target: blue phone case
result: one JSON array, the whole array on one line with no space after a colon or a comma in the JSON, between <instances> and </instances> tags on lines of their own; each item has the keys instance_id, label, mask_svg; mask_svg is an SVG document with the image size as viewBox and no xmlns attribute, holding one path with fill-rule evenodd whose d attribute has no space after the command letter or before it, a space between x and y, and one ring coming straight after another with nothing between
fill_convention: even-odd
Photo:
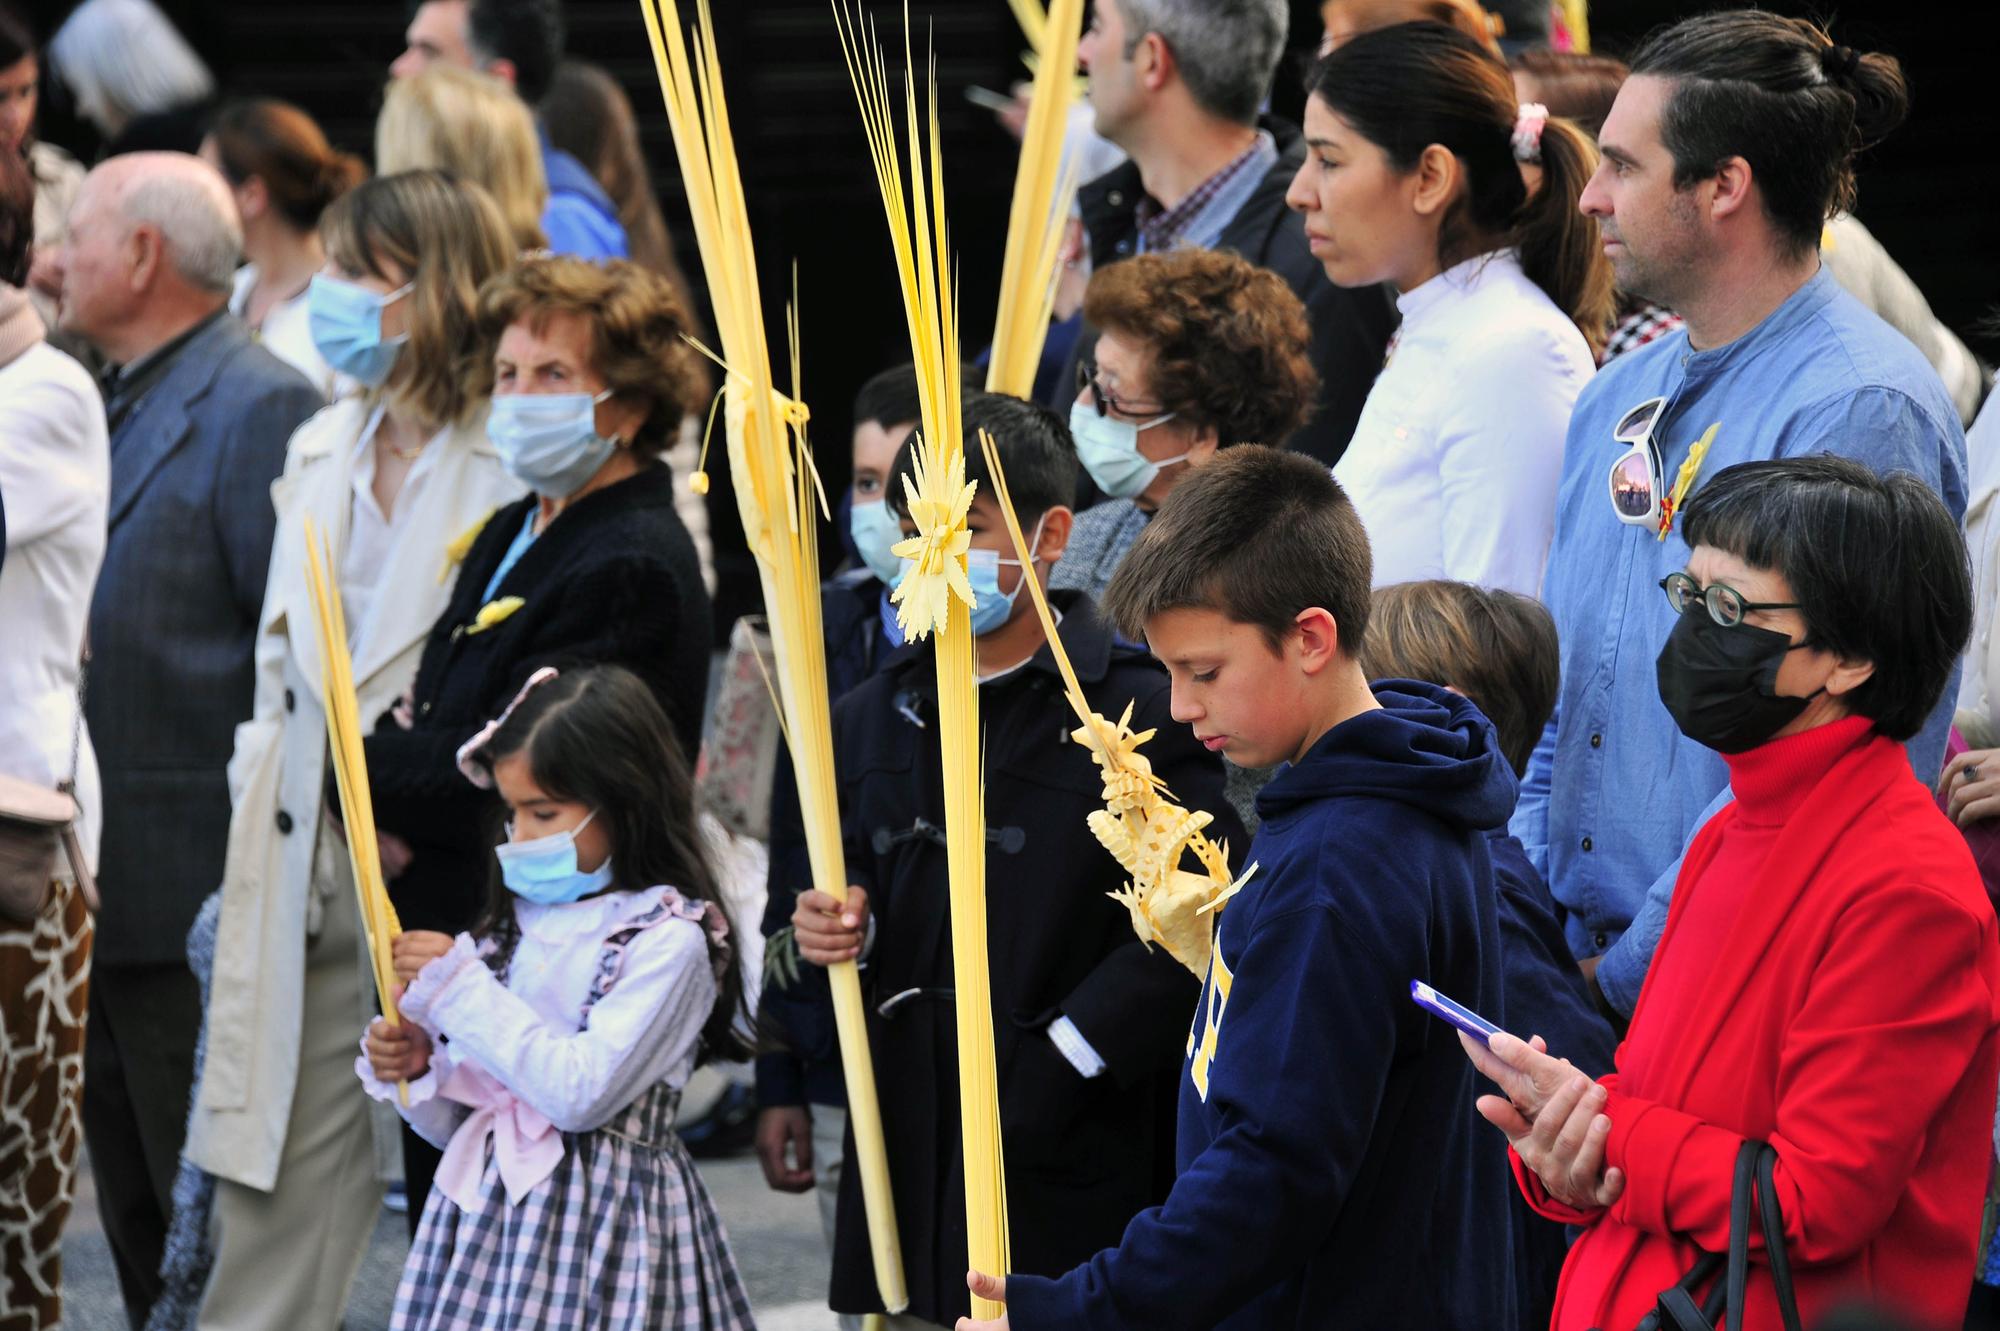
<instances>
[{"instance_id":1,"label":"blue phone case","mask_svg":"<svg viewBox=\"0 0 2000 1331\"><path fill-rule=\"evenodd\" d=\"M1418 980L1411 980L1411 998L1421 1007L1482 1042L1486 1042L1502 1029L1461 1004L1441 994L1428 984Z\"/></svg>"}]
</instances>

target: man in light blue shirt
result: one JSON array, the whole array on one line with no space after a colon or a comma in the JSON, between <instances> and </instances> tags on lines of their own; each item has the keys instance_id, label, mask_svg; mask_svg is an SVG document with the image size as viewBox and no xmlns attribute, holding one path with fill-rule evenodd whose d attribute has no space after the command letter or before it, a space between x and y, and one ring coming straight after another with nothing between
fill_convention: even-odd
<instances>
[{"instance_id":1,"label":"man in light blue shirt","mask_svg":"<svg viewBox=\"0 0 2000 1331\"><path fill-rule=\"evenodd\" d=\"M1681 734L1659 699L1654 662L1674 620L1658 582L1688 558L1671 516L1635 524L1613 502L1612 468L1636 448L1644 476L1647 432L1619 426L1651 400L1663 399L1650 431L1656 493L1680 498L1732 463L1825 452L1851 457L1881 472L1910 471L1936 489L1956 517L1966 505L1966 450L1956 411L1932 368L1906 339L1844 292L1820 265L1817 242L1826 216L1852 199L1852 151L1891 129L1906 106L1892 61L1834 45L1816 26L1746 9L1692 18L1648 40L1599 136L1604 159L1581 202L1597 218L1621 287L1681 313L1687 327L1614 362L1583 390L1571 422L1544 594L1563 644L1560 702L1528 769L1513 826L1564 908L1567 939L1607 1005L1631 1012L1662 929L1681 858L1696 830L1730 797L1724 760ZM1955 687L1908 749L1919 778L1938 776Z\"/></svg>"}]
</instances>

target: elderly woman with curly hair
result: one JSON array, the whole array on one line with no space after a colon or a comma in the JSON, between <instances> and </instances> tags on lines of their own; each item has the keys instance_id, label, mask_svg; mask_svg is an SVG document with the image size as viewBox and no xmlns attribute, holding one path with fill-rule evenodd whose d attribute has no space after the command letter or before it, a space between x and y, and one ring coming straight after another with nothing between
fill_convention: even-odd
<instances>
[{"instance_id":1,"label":"elderly woman with curly hair","mask_svg":"<svg viewBox=\"0 0 2000 1331\"><path fill-rule=\"evenodd\" d=\"M1081 590L1098 599L1151 516L1191 466L1198 466L1222 448L1242 442L1280 443L1309 419L1320 382L1307 354L1310 336L1305 307L1280 277L1229 252L1190 249L1135 257L1094 273L1084 296L1085 319L1102 334L1078 368L1079 393L1070 415L1079 460L1108 500L1078 515L1068 548L1051 576L1050 588Z\"/></svg>"},{"instance_id":2,"label":"elderly woman with curly hair","mask_svg":"<svg viewBox=\"0 0 2000 1331\"><path fill-rule=\"evenodd\" d=\"M686 753L698 748L710 653L710 609L694 544L675 510L673 478L661 456L675 440L683 415L699 403L702 376L683 335L690 327L687 312L665 277L629 262L539 256L489 281L479 295L478 342L491 351L480 372L493 394L486 430L503 466L532 493L495 511L466 546L451 599L429 633L411 692L366 740L366 758L392 898L404 927L454 934L470 928L484 900L500 806L495 796L466 782L455 763L459 747L507 706L538 667L619 664L638 674L664 708ZM405 1135L411 1215L420 1211L437 1153ZM435 578L436 570L416 568L409 578Z\"/></svg>"}]
</instances>

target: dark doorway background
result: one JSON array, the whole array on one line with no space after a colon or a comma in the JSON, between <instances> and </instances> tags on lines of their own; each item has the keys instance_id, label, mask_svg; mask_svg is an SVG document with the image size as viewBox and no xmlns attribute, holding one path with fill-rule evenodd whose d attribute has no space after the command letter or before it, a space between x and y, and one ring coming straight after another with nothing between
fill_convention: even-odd
<instances>
[{"instance_id":1,"label":"dark doorway background","mask_svg":"<svg viewBox=\"0 0 2000 1331\"><path fill-rule=\"evenodd\" d=\"M715 0L715 16L767 304L766 323L780 336L794 261L799 273L805 392L827 490L845 485L851 396L866 375L907 357L906 331L874 182L826 0ZM1925 290L1939 314L1989 360L2000 357L2000 340L1979 328L2000 303L1994 212L1977 203L1978 179L1991 175L1997 116L1982 64L1988 46L1939 10L1867 0L1835 15L1835 37L1859 49L1887 50L1903 59L1914 86L1914 115L1901 131L1864 159L1859 213ZM387 64L401 50L406 11L400 0L160 0L215 70L226 94L272 94L311 110L338 145L367 154ZM951 225L961 266L962 339L970 352L989 341L1012 177L1014 143L963 96L968 84L1001 89L1025 74L1019 58L1025 44L1004 0L911 0L920 67L926 33L936 49ZM656 182L689 273L700 279L651 61L636 5L622 0L570 0L570 52L605 65L623 83L639 112ZM1598 50L1624 55L1653 25L1716 6L1677 0L1598 0L1591 17ZM1293 0L1292 46L1272 101L1279 114L1296 119L1300 103L1298 67L1319 32L1316 0ZM88 155L94 145L55 95L43 117L45 134ZM721 626L753 605L755 579L743 580L739 531L731 590L716 607ZM721 547L728 548L734 510L721 477L710 506ZM34 11L46 35L72 4L42 0ZM899 39L898 5L876 4L885 39ZM1824 15L1827 6L1766 0L1767 9Z\"/></svg>"}]
</instances>

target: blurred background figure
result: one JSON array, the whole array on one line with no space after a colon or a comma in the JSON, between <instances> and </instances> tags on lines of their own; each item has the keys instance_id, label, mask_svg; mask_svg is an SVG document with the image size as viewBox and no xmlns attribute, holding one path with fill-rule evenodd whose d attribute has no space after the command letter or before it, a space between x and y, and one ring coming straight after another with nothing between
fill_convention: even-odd
<instances>
[{"instance_id":1,"label":"blurred background figure","mask_svg":"<svg viewBox=\"0 0 2000 1331\"><path fill-rule=\"evenodd\" d=\"M678 264L646 161L632 104L618 83L601 65L568 58L559 65L539 107L549 141L584 165L610 198L629 242L630 259L667 277L692 310L693 290Z\"/></svg>"},{"instance_id":2,"label":"blurred background figure","mask_svg":"<svg viewBox=\"0 0 2000 1331\"><path fill-rule=\"evenodd\" d=\"M39 140L35 134L43 77L40 54L27 20L6 0L0 0L0 153L23 160L33 192L33 236L27 253L31 266L21 287L28 291L45 326L53 326L58 282L49 258L65 239L67 212L83 180L84 168L67 151Z\"/></svg>"},{"instance_id":3,"label":"blurred background figure","mask_svg":"<svg viewBox=\"0 0 2000 1331\"><path fill-rule=\"evenodd\" d=\"M504 83L493 77L441 63L389 86L376 130L375 151L377 172L387 175L428 168L446 171L482 185L500 206L517 250L538 250L548 246L540 221L548 196L532 114Z\"/></svg>"},{"instance_id":4,"label":"blurred background figure","mask_svg":"<svg viewBox=\"0 0 2000 1331\"><path fill-rule=\"evenodd\" d=\"M85 0L66 19L48 46L53 71L74 97L77 113L96 128L105 142L100 157L150 149L193 153L199 146L215 92L214 76L172 23L150 0Z\"/></svg>"},{"instance_id":5,"label":"blurred background figure","mask_svg":"<svg viewBox=\"0 0 2000 1331\"><path fill-rule=\"evenodd\" d=\"M567 30L560 0L422 0L411 7L404 52L389 66L392 79L404 79L442 65L483 72L508 85L528 107L536 107L547 94L564 52ZM540 223L554 251L588 259L629 257L627 236L616 205L583 161L553 144L547 132L538 126L539 148L549 193Z\"/></svg>"},{"instance_id":6,"label":"blurred background figure","mask_svg":"<svg viewBox=\"0 0 2000 1331\"><path fill-rule=\"evenodd\" d=\"M231 188L243 228L245 265L237 272L229 307L272 353L305 374L329 401L336 396L336 376L314 344L307 315L306 286L327 260L318 229L323 211L367 176L365 165L356 156L335 151L309 114L285 102L266 98L227 103L220 109L202 143L200 155L219 170Z\"/></svg>"},{"instance_id":7,"label":"blurred background figure","mask_svg":"<svg viewBox=\"0 0 2000 1331\"><path fill-rule=\"evenodd\" d=\"M1322 58L1358 35L1397 24L1413 22L1435 22L1459 30L1493 54L1502 53L1495 31L1502 26L1499 20L1474 0L1326 0L1319 6L1323 29L1318 53Z\"/></svg>"}]
</instances>

